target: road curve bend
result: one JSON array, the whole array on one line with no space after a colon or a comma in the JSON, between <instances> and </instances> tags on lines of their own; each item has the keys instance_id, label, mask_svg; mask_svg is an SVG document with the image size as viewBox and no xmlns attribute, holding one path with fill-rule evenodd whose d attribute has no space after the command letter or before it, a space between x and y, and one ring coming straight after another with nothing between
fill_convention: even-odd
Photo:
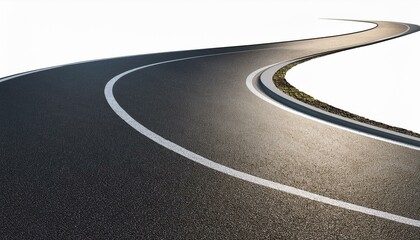
<instances>
[{"instance_id":1,"label":"road curve bend","mask_svg":"<svg viewBox=\"0 0 420 240\"><path fill-rule=\"evenodd\" d=\"M233 239L323 238L416 239L420 238L420 187L420 151L369 137L317 122L269 103L260 98L261 90L250 91L245 81L258 79L263 71L279 63L311 55L368 44L403 35L419 29L413 25L377 21L377 27L365 31L330 37L278 43L141 55L79 63L19 74L0 80L0 191L0 235L7 239L38 238L54 238Z\"/></svg>"},{"instance_id":2,"label":"road curve bend","mask_svg":"<svg viewBox=\"0 0 420 240\"><path fill-rule=\"evenodd\" d=\"M363 43L353 44L349 41L349 45L334 49L330 48L335 43L325 41L325 51L309 55L303 56L276 64L270 67L260 74L260 79L252 84L249 84L251 91L256 91L260 89L262 93L274 99L282 104L291 108L299 112L323 121L334 124L338 126L346 128L355 132L363 133L367 136L371 136L381 140L388 141L415 149L420 150L420 139L415 137L356 121L352 119L343 117L312 106L295 99L284 93L276 87L273 81L273 75L280 69L290 64L343 51L376 43L413 33L419 30L419 26L411 24L401 24L407 26L406 30L396 35L384 36L375 40L370 39ZM377 28L383 28L385 24L382 22L378 22Z\"/></svg>"}]
</instances>

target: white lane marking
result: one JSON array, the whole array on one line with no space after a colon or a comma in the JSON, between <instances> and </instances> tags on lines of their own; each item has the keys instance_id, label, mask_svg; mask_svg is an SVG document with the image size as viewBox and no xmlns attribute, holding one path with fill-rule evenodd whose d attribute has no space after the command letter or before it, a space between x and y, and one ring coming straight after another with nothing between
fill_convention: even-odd
<instances>
[{"instance_id":1,"label":"white lane marking","mask_svg":"<svg viewBox=\"0 0 420 240\"><path fill-rule=\"evenodd\" d=\"M136 71L150 67L164 64L174 62L197 58L209 57L222 54L215 54L213 55L208 55L191 57L172 60L155 63L132 69L122 73L112 78L105 86L104 92L107 102L117 115L137 131L151 140L164 147L176 153L197 163L214 170L242 180L280 191L308 199L338 207L345 209L362 213L393 221L417 227L420 227L420 221L382 211L377 210L357 205L334 199L282 184L268 180L246 173L234 169L215 162L182 147L168 140L153 132L132 118L117 102L113 94L113 88L116 82L124 76ZM259 69L250 74L247 79L252 79L262 71L268 68L270 66ZM227 54L231 53L223 53Z\"/></svg>"},{"instance_id":2,"label":"white lane marking","mask_svg":"<svg viewBox=\"0 0 420 240\"><path fill-rule=\"evenodd\" d=\"M255 77L251 73L246 80L246 84L249 90L257 96L263 100L281 109L292 113L323 124L343 130L377 140L408 148L415 150L420 150L420 147L404 143L381 137L363 132L350 128L345 127L323 120L303 113L295 110L284 105L276 101L262 93L256 89L255 89L253 81ZM407 24L401 23L400 24L404 25L407 29L402 33L380 39L375 41L381 41L394 38L398 36L403 35L411 29ZM276 63L261 69L261 73L262 72L272 67L282 63ZM304 59L307 57L303 57L299 59Z\"/></svg>"},{"instance_id":3,"label":"white lane marking","mask_svg":"<svg viewBox=\"0 0 420 240\"><path fill-rule=\"evenodd\" d=\"M235 170L207 159L161 137L148 129L136 121L121 108L114 98L112 90L116 81L125 75L138 70L157 65L172 62L196 58L213 56L227 54L231 53L216 54L192 57L161 62L144 66L130 70L116 76L108 82L105 88L105 96L112 109L125 121L136 130L155 142L193 161L220 172L246 181L305 198L350 210L359 212L410 225L420 228L420 221L380 211L333 199L312 193L268 180ZM26 72L0 79L0 83L6 81L26 75L42 71L53 69L60 67L109 59L116 59L114 58L104 58L106 59L91 60L45 68ZM248 76L247 81L247 85L249 89L248 80L251 76L251 81L260 72L276 64L258 69ZM275 105L278 103L270 99L261 98L266 101ZM282 109L294 111L294 113L301 115L302 114L293 110L280 107ZM259 96L259 92L255 92L250 89L255 94ZM352 131L344 127L344 130ZM354 133L365 135L359 132ZM258 51L256 50L248 50L251 51ZM337 127L336 125L331 125Z\"/></svg>"},{"instance_id":4,"label":"white lane marking","mask_svg":"<svg viewBox=\"0 0 420 240\"><path fill-rule=\"evenodd\" d=\"M356 134L358 134L366 137L385 142L415 150L420 150L420 147L404 143L374 135L360 131L354 130L356 129L349 128L336 124L314 117L298 111L282 104L274 100L268 96L261 92L255 88L254 83L255 76L251 76L252 74L247 77L246 82L247 87L252 93L260 98L265 101L281 109L292 113L317 122L323 124L340 129L346 131ZM275 64L268 66L261 70L262 73L267 69L279 64Z\"/></svg>"}]
</instances>

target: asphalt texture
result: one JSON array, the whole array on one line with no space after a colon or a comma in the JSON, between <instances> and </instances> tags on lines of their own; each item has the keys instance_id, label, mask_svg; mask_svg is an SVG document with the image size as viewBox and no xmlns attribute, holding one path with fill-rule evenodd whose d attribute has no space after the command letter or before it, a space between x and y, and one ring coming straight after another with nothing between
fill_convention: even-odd
<instances>
[{"instance_id":1,"label":"asphalt texture","mask_svg":"<svg viewBox=\"0 0 420 240\"><path fill-rule=\"evenodd\" d=\"M223 165L266 179L332 198L414 219L420 219L420 151L377 140L319 123L280 109L258 98L245 86L245 79L254 70L274 63L307 55L365 44L404 32L407 26L397 23L379 22L378 27L367 31L333 37L271 44L152 54L96 61L69 65L20 76L0 83L0 238L5 239L236 239L420 239L420 228L332 206L246 182L202 166L150 140L129 126L110 108L104 96L104 87L110 79L123 72L140 66L169 60L208 54L231 53L163 64L133 72L118 81L114 88L115 99L134 119L155 133L189 150ZM411 32L418 30L416 26L410 24Z\"/></svg>"}]
</instances>

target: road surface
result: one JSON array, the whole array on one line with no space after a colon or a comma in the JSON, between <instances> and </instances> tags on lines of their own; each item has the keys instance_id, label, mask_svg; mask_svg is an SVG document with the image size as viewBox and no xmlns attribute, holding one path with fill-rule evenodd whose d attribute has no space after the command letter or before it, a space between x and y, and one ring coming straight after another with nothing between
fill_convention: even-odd
<instances>
[{"instance_id":1,"label":"road surface","mask_svg":"<svg viewBox=\"0 0 420 240\"><path fill-rule=\"evenodd\" d=\"M246 79L268 65L308 55L371 43L417 31L417 26L388 22L377 22L378 26L366 31L332 37L270 44L151 54L80 63L21 74L0 80L0 234L4 239L119 238L160 239L420 239L420 151L358 134L312 120L279 108L255 95L246 85Z\"/></svg>"}]
</instances>

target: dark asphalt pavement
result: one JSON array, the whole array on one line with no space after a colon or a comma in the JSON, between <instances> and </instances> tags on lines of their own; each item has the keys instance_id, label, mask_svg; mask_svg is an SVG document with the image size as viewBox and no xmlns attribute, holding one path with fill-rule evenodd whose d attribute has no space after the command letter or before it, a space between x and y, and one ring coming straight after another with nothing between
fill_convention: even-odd
<instances>
[{"instance_id":1,"label":"dark asphalt pavement","mask_svg":"<svg viewBox=\"0 0 420 240\"><path fill-rule=\"evenodd\" d=\"M307 55L365 44L404 32L407 26L397 23L379 22L379 26L368 31L333 37L272 44L152 54L74 64L21 76L0 83L0 235L2 239L113 239L117 238L154 239L420 239L420 228L328 205L247 182L207 168L177 154L150 140L129 126L110 108L104 96L104 87L113 77L125 71L152 63L200 55L230 52L234 53L193 59L158 65L130 73L117 82L114 88L115 99L135 120L157 134L189 150L218 163L249 174L328 197L414 219L420 220L420 151L369 138L310 120L280 109L262 100L249 91L245 83L247 76L257 69L274 63ZM418 27L410 24L410 32L418 31Z\"/></svg>"}]
</instances>

